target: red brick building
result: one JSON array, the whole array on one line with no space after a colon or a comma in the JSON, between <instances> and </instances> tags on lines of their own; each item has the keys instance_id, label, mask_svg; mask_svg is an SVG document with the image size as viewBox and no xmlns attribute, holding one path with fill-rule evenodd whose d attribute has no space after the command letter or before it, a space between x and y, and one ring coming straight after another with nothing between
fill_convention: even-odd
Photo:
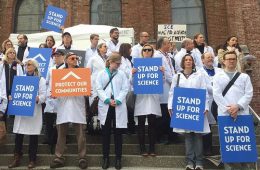
<instances>
[{"instance_id":1,"label":"red brick building","mask_svg":"<svg viewBox=\"0 0 260 170\"><path fill-rule=\"evenodd\" d=\"M208 44L214 47L220 44L223 44L228 35L234 35L238 37L240 44L247 45L249 52L258 58L254 65L254 69L251 75L254 86L254 97L252 105L259 115L260 111L260 31L260 0L168 0L35 0L0 0L0 43L7 38L11 32L30 32L41 31L39 26L44 13L44 9L50 4L64 9L69 13L66 22L65 27L81 24L97 24L101 23L109 25L115 25L123 27L133 27L136 33L136 40L138 40L138 34L142 31L146 31L150 33L152 39L156 39L158 24L188 24L188 34L193 35L194 32L203 32L207 38Z\"/></svg>"}]
</instances>

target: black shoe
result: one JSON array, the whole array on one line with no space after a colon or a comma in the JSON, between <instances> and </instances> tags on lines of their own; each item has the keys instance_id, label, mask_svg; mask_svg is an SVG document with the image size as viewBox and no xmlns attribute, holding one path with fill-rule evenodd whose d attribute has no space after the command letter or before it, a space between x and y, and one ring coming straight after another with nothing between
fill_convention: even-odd
<instances>
[{"instance_id":1,"label":"black shoe","mask_svg":"<svg viewBox=\"0 0 260 170\"><path fill-rule=\"evenodd\" d=\"M115 162L115 168L116 170L120 170L122 168L121 163L121 159L119 159L117 158Z\"/></svg>"},{"instance_id":2,"label":"black shoe","mask_svg":"<svg viewBox=\"0 0 260 170\"><path fill-rule=\"evenodd\" d=\"M79 168L82 169L87 169L88 166L87 161L86 159L82 158L79 160Z\"/></svg>"},{"instance_id":3,"label":"black shoe","mask_svg":"<svg viewBox=\"0 0 260 170\"><path fill-rule=\"evenodd\" d=\"M103 158L102 169L108 169L109 167L109 159L107 158Z\"/></svg>"}]
</instances>

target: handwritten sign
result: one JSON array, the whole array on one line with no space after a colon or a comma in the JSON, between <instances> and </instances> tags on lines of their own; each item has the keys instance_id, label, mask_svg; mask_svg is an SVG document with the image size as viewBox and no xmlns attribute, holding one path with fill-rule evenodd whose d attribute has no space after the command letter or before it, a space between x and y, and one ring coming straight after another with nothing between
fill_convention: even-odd
<instances>
[{"instance_id":1,"label":"handwritten sign","mask_svg":"<svg viewBox=\"0 0 260 170\"><path fill-rule=\"evenodd\" d=\"M162 58L135 58L134 61L134 66L137 70L137 71L134 75L133 86L134 84L134 93L137 94L162 94L163 92L163 75L161 70L160 72L160 68L162 65Z\"/></svg>"},{"instance_id":2,"label":"handwritten sign","mask_svg":"<svg viewBox=\"0 0 260 170\"><path fill-rule=\"evenodd\" d=\"M256 140L253 122L253 118L252 115L239 115L235 122L232 117L228 116L218 116L219 130L219 131L221 150L222 161L225 163L246 162L255 162L257 161L257 157Z\"/></svg>"},{"instance_id":3,"label":"handwritten sign","mask_svg":"<svg viewBox=\"0 0 260 170\"><path fill-rule=\"evenodd\" d=\"M33 76L15 76L13 82L11 94L12 98L8 105L8 114L11 115L29 116L33 116L35 107L36 100L36 96L38 91L39 85L39 77Z\"/></svg>"},{"instance_id":4,"label":"handwritten sign","mask_svg":"<svg viewBox=\"0 0 260 170\"><path fill-rule=\"evenodd\" d=\"M186 25L180 25L168 24L164 24L162 25L158 25L158 37L169 37L167 38L171 41L169 42L181 42L186 38L187 30Z\"/></svg>"},{"instance_id":5,"label":"handwritten sign","mask_svg":"<svg viewBox=\"0 0 260 170\"><path fill-rule=\"evenodd\" d=\"M52 96L58 97L65 96L88 96L91 94L91 90L90 69L88 68L74 68L72 69L56 69L52 70Z\"/></svg>"},{"instance_id":6,"label":"handwritten sign","mask_svg":"<svg viewBox=\"0 0 260 170\"><path fill-rule=\"evenodd\" d=\"M173 104L172 106L173 110L173 114L171 117L171 122L170 126L174 128L189 130L194 131L203 131L204 125L204 114L205 108L206 94L206 90L204 89L184 88L176 87L174 89Z\"/></svg>"},{"instance_id":7,"label":"handwritten sign","mask_svg":"<svg viewBox=\"0 0 260 170\"><path fill-rule=\"evenodd\" d=\"M64 10L60 8L55 7L50 5L49 4L46 10L45 17L43 21L41 26L46 29L57 32L61 33L61 29L60 28L62 25L63 27L67 16L67 12Z\"/></svg>"},{"instance_id":8,"label":"handwritten sign","mask_svg":"<svg viewBox=\"0 0 260 170\"><path fill-rule=\"evenodd\" d=\"M36 60L38 62L39 66L39 70L41 74L42 77L46 78L48 70L49 62L50 62L50 58L52 53L52 49L50 48L30 48L29 54L28 58L32 58Z\"/></svg>"}]
</instances>

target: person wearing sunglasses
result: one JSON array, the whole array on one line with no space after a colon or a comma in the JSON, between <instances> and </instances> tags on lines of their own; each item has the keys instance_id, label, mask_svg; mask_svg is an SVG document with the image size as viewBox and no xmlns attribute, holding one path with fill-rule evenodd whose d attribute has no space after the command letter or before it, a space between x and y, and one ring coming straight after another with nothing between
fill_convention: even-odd
<instances>
[{"instance_id":1,"label":"person wearing sunglasses","mask_svg":"<svg viewBox=\"0 0 260 170\"><path fill-rule=\"evenodd\" d=\"M21 159L23 152L22 153L24 135L29 135L29 153L28 151L29 160L28 169L34 168L36 165L37 152L38 144L38 137L41 133L42 127L42 106L41 104L45 102L46 96L46 82L44 78L40 76L39 66L37 61L33 59L30 58L25 61L25 65L26 75L24 76L34 76L39 77L39 89L37 93L36 100L36 102L33 116L15 116L13 129L13 133L15 133L15 142L14 155L14 159L11 164L8 165L8 168L14 168L20 165Z\"/></svg>"},{"instance_id":2,"label":"person wearing sunglasses","mask_svg":"<svg viewBox=\"0 0 260 170\"><path fill-rule=\"evenodd\" d=\"M57 103L56 107L57 111L57 115L56 124L58 137L56 146L55 151L55 157L51 163L49 168L57 168L65 166L65 161L64 154L66 146L66 136L68 132L69 125L71 122L75 130L77 139L78 149L78 153L79 157L78 166L82 169L86 169L88 165L86 158L86 137L85 133L86 121L85 100L84 96L66 96L64 97L57 97ZM74 69L79 68L77 64L79 59L77 55L71 52L66 54L65 61L65 65L64 69Z\"/></svg>"},{"instance_id":3,"label":"person wearing sunglasses","mask_svg":"<svg viewBox=\"0 0 260 170\"><path fill-rule=\"evenodd\" d=\"M21 76L25 73L24 72L22 68L21 63L18 59L16 55L16 52L14 48L9 48L3 57L3 61L0 65L0 84L4 84L6 88L5 87L7 97L8 99L10 95L11 97L11 90L13 82L14 76ZM0 114L0 118L2 118L2 120L6 121L6 113L4 114Z\"/></svg>"},{"instance_id":4,"label":"person wearing sunglasses","mask_svg":"<svg viewBox=\"0 0 260 170\"><path fill-rule=\"evenodd\" d=\"M98 118L100 121L102 128L102 137L103 157L102 168L105 169L109 168L110 164L109 159L110 147L110 143L111 129L113 128L114 135L115 153L115 168L118 170L122 168L121 162L122 152L122 133L124 128L127 128L127 117L126 96L128 92L129 88L127 78L124 72L122 72L119 68L121 64L121 56L117 53L111 53L110 57L106 61L106 68L99 72L96 81L96 87L99 99L98 108Z\"/></svg>"}]
</instances>

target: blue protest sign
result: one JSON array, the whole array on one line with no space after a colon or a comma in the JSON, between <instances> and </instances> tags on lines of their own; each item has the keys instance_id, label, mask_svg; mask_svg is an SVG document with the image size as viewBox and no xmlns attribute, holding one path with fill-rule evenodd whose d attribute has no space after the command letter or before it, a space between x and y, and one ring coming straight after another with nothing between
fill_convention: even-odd
<instances>
[{"instance_id":1,"label":"blue protest sign","mask_svg":"<svg viewBox=\"0 0 260 170\"><path fill-rule=\"evenodd\" d=\"M252 115L239 115L235 121L234 120L231 116L218 116L219 130L220 143L222 160L224 163L247 162L257 162L257 157L256 140L253 122L253 118Z\"/></svg>"},{"instance_id":2,"label":"blue protest sign","mask_svg":"<svg viewBox=\"0 0 260 170\"><path fill-rule=\"evenodd\" d=\"M63 27L67 16L67 12L64 10L60 8L55 7L50 5L47 6L49 7L47 7L44 19L42 22L42 23L41 27L52 31L59 32L59 33L61 32L60 28L62 25Z\"/></svg>"},{"instance_id":3,"label":"blue protest sign","mask_svg":"<svg viewBox=\"0 0 260 170\"><path fill-rule=\"evenodd\" d=\"M172 107L173 113L171 117L171 122L170 126L173 128L183 129L187 130L196 131L203 131L204 125L204 115L205 107L206 95L206 91L205 89L185 88L175 87L174 90L173 102Z\"/></svg>"},{"instance_id":4,"label":"blue protest sign","mask_svg":"<svg viewBox=\"0 0 260 170\"><path fill-rule=\"evenodd\" d=\"M13 82L11 94L12 98L8 105L8 114L11 115L29 116L33 116L36 100L36 96L38 91L39 85L39 77L33 76L15 76Z\"/></svg>"},{"instance_id":5,"label":"blue protest sign","mask_svg":"<svg viewBox=\"0 0 260 170\"><path fill-rule=\"evenodd\" d=\"M36 60L38 62L40 71L42 77L46 78L48 70L50 59L52 53L52 49L50 48L30 48L29 54L28 58L32 58Z\"/></svg>"},{"instance_id":6,"label":"blue protest sign","mask_svg":"<svg viewBox=\"0 0 260 170\"><path fill-rule=\"evenodd\" d=\"M137 71L134 75L133 83L134 91L135 94L162 94L163 92L163 75L161 70L160 72L160 68L162 65L162 58L135 58L134 61L134 66L137 70Z\"/></svg>"}]
</instances>

